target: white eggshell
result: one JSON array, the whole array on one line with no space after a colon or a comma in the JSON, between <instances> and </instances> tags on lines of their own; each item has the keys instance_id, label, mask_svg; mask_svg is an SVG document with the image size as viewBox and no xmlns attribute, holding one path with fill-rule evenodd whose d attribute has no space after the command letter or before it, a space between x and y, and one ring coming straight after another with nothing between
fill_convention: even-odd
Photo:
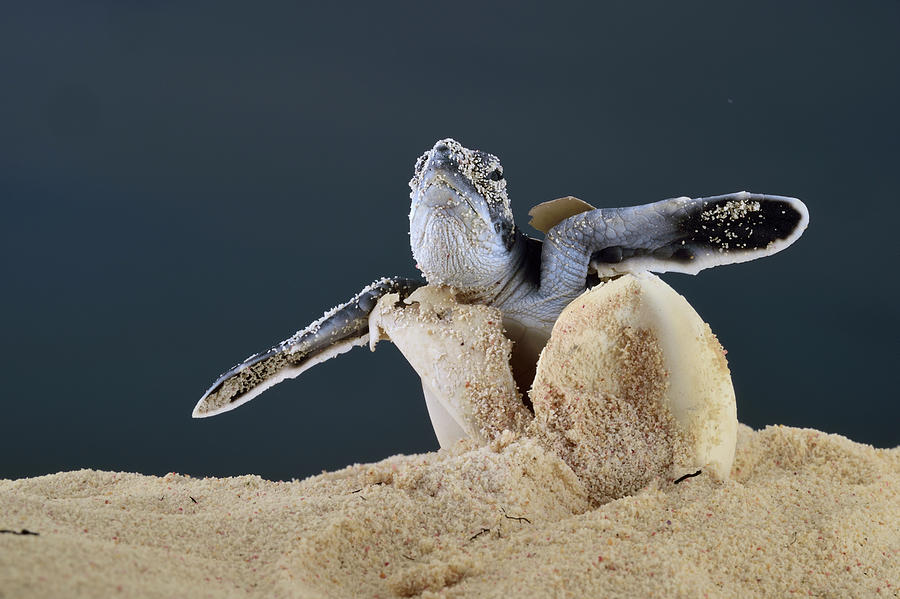
<instances>
[{"instance_id":1,"label":"white eggshell","mask_svg":"<svg viewBox=\"0 0 900 599\"><path fill-rule=\"evenodd\" d=\"M683 297L653 274L626 275L587 291L563 311L540 358L531 397L535 411L534 430L583 478L593 482L594 497L604 501L636 491L656 476L678 476L698 467L720 479L728 478L734 457L737 426L735 397L724 351L710 329Z\"/></svg>"},{"instance_id":2,"label":"white eggshell","mask_svg":"<svg viewBox=\"0 0 900 599\"><path fill-rule=\"evenodd\" d=\"M531 416L522 403L509 364L512 343L503 333L501 312L496 308L458 303L449 288L426 286L417 290L401 304L397 294L387 295L380 300L370 316L370 344L373 349L379 339L391 339L420 377L430 417L441 447L447 447L464 437L470 437L480 443L491 442L504 430L521 431Z\"/></svg>"}]
</instances>

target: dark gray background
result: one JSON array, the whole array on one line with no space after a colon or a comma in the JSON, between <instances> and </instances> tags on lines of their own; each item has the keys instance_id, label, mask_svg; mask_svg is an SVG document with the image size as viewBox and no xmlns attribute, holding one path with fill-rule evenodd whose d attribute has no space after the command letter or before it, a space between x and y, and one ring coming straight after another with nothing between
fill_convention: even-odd
<instances>
[{"instance_id":1,"label":"dark gray background","mask_svg":"<svg viewBox=\"0 0 900 599\"><path fill-rule=\"evenodd\" d=\"M207 420L190 420L193 405L220 371L294 332L380 275L416 275L407 241L408 182L416 156L447 135L502 157L518 222L527 230L527 209L538 202L571 193L601 207L639 204L679 195L712 195L744 189L803 198L811 211L811 226L799 243L773 258L666 280L689 299L729 351L741 420L755 427L776 423L817 428L880 446L898 445L896 258L900 148L900 2L631 2L480 5L454 2L303 7L291 4L89 2L4 4L0 17L0 259L1 477L18 477L84 467L162 474L233 475L250 472L277 479L299 477L361 461L436 448L415 374L389 342L372 354L360 348L279 386L240 410Z\"/></svg>"}]
</instances>

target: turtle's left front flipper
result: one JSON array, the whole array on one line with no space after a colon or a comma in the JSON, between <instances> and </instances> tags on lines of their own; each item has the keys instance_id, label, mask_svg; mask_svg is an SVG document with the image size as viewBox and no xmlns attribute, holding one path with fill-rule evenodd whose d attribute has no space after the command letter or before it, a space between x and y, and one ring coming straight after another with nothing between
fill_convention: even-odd
<instances>
[{"instance_id":1,"label":"turtle's left front flipper","mask_svg":"<svg viewBox=\"0 0 900 599\"><path fill-rule=\"evenodd\" d=\"M695 273L710 267L748 261L781 251L798 239L807 226L809 218L806 206L796 198L739 192L731 194L702 198L675 198L641 206L585 211L565 219L549 231L543 245L542 272L558 283L557 288L575 291L582 289L588 270L596 271L601 279L638 271Z\"/></svg>"},{"instance_id":2,"label":"turtle's left front flipper","mask_svg":"<svg viewBox=\"0 0 900 599\"><path fill-rule=\"evenodd\" d=\"M279 382L295 377L314 365L369 342L369 315L380 298L389 293L400 293L401 300L425 283L401 278L383 278L366 287L349 301L329 311L322 317L269 350L252 356L222 374L202 397L191 414L195 418L209 417L233 409L249 401Z\"/></svg>"}]
</instances>

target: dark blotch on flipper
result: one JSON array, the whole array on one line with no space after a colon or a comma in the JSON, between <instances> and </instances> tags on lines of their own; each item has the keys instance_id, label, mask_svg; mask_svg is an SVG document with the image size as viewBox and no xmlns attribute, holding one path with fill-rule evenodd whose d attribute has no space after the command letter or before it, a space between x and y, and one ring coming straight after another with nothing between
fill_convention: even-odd
<instances>
[{"instance_id":1,"label":"dark blotch on flipper","mask_svg":"<svg viewBox=\"0 0 900 599\"><path fill-rule=\"evenodd\" d=\"M604 248L594 253L590 259L593 261L610 264L618 263L622 261L624 256L623 249L621 246L609 246L611 247Z\"/></svg>"},{"instance_id":2,"label":"dark blotch on flipper","mask_svg":"<svg viewBox=\"0 0 900 599\"><path fill-rule=\"evenodd\" d=\"M680 241L664 245L650 252L653 257L662 260L678 262L691 262L695 257L695 253L688 247Z\"/></svg>"},{"instance_id":3,"label":"dark blotch on flipper","mask_svg":"<svg viewBox=\"0 0 900 599\"><path fill-rule=\"evenodd\" d=\"M702 209L693 213L681 223L681 228L686 234L685 241L701 246L734 250L761 250L766 248L770 243L788 238L797 229L803 217L790 203L774 198L751 197L745 200L730 198L725 198L704 204ZM742 208L747 209L744 214Z\"/></svg>"},{"instance_id":4,"label":"dark blotch on flipper","mask_svg":"<svg viewBox=\"0 0 900 599\"><path fill-rule=\"evenodd\" d=\"M672 257L677 260L683 262L688 262L694 259L695 255L692 250L684 246L680 246L672 252Z\"/></svg>"},{"instance_id":5,"label":"dark blotch on flipper","mask_svg":"<svg viewBox=\"0 0 900 599\"><path fill-rule=\"evenodd\" d=\"M645 248L631 248L623 246L610 246L594 252L591 256L591 262L601 264L616 264L622 262L631 258L645 256L653 253L658 250L653 250Z\"/></svg>"}]
</instances>

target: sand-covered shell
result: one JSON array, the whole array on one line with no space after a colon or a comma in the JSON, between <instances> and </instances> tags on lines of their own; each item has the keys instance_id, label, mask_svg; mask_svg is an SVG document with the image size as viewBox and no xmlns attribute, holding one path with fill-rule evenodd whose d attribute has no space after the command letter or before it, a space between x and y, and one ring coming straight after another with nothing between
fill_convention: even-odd
<instances>
[{"instance_id":1,"label":"sand-covered shell","mask_svg":"<svg viewBox=\"0 0 900 599\"><path fill-rule=\"evenodd\" d=\"M653 274L623 276L585 292L562 312L539 362L531 397L536 415L532 431L564 459L591 488L591 497L601 502L634 492L656 477L676 478L700 469L720 479L728 478L734 458L737 429L735 397L724 351L710 329L684 298Z\"/></svg>"},{"instance_id":2,"label":"sand-covered shell","mask_svg":"<svg viewBox=\"0 0 900 599\"><path fill-rule=\"evenodd\" d=\"M391 339L421 378L427 406L434 430L442 447L449 447L465 436L483 444L492 441L505 430L517 432L524 429L531 417L518 394L509 363L512 343L503 333L501 312L497 308L481 305L458 303L449 287L425 286L415 291L402 303L396 293L384 296L370 315L370 345L373 349L379 339Z\"/></svg>"}]
</instances>

